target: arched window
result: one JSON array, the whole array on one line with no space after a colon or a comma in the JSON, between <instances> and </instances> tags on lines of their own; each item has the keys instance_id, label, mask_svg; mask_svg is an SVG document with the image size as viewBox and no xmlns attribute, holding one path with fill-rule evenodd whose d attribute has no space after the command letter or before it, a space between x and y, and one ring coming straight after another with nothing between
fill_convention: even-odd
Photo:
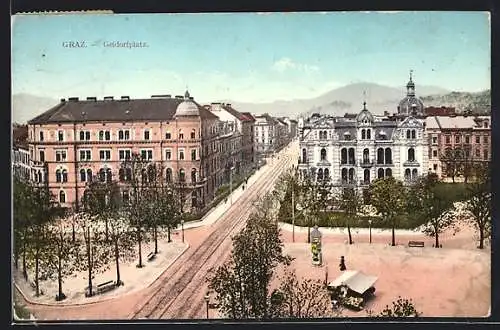
<instances>
[{"instance_id":1,"label":"arched window","mask_svg":"<svg viewBox=\"0 0 500 330\"><path fill-rule=\"evenodd\" d=\"M347 183L348 179L348 172L346 168L343 168L341 172L342 180L342 182L343 184Z\"/></svg>"},{"instance_id":2,"label":"arched window","mask_svg":"<svg viewBox=\"0 0 500 330\"><path fill-rule=\"evenodd\" d=\"M191 182L197 182L197 172L195 168L194 167L191 171Z\"/></svg>"},{"instance_id":3,"label":"arched window","mask_svg":"<svg viewBox=\"0 0 500 330\"><path fill-rule=\"evenodd\" d=\"M369 184L370 182L370 170L366 169L364 171L364 182L365 184Z\"/></svg>"},{"instance_id":4,"label":"arched window","mask_svg":"<svg viewBox=\"0 0 500 330\"><path fill-rule=\"evenodd\" d=\"M93 174L91 169L87 169L87 180L88 182L92 182L93 176Z\"/></svg>"},{"instance_id":5,"label":"arched window","mask_svg":"<svg viewBox=\"0 0 500 330\"><path fill-rule=\"evenodd\" d=\"M125 172L124 168L120 168L119 171L119 181L122 182L125 180Z\"/></svg>"},{"instance_id":6,"label":"arched window","mask_svg":"<svg viewBox=\"0 0 500 330\"><path fill-rule=\"evenodd\" d=\"M371 139L371 129L367 129L366 136L367 134L367 139Z\"/></svg>"},{"instance_id":7,"label":"arched window","mask_svg":"<svg viewBox=\"0 0 500 330\"><path fill-rule=\"evenodd\" d=\"M349 170L349 183L352 184L354 183L354 170L355 169L351 168Z\"/></svg>"},{"instance_id":8,"label":"arched window","mask_svg":"<svg viewBox=\"0 0 500 330\"><path fill-rule=\"evenodd\" d=\"M330 180L329 169L324 169L324 180L328 181Z\"/></svg>"},{"instance_id":9,"label":"arched window","mask_svg":"<svg viewBox=\"0 0 500 330\"><path fill-rule=\"evenodd\" d=\"M66 196L65 192L61 190L59 193L59 202L61 203L65 203L66 201Z\"/></svg>"},{"instance_id":10,"label":"arched window","mask_svg":"<svg viewBox=\"0 0 500 330\"><path fill-rule=\"evenodd\" d=\"M387 177L391 177L392 175L392 170L389 168L388 167L385 171L385 176Z\"/></svg>"},{"instance_id":11,"label":"arched window","mask_svg":"<svg viewBox=\"0 0 500 330\"><path fill-rule=\"evenodd\" d=\"M196 137L196 133L195 129L192 129L191 134L191 139L195 139Z\"/></svg>"},{"instance_id":12,"label":"arched window","mask_svg":"<svg viewBox=\"0 0 500 330\"><path fill-rule=\"evenodd\" d=\"M80 172L80 178L81 182L85 182L86 180L86 173L85 169L81 169Z\"/></svg>"},{"instance_id":13,"label":"arched window","mask_svg":"<svg viewBox=\"0 0 500 330\"><path fill-rule=\"evenodd\" d=\"M184 169L180 169L179 172L179 181L181 182L185 182L185 173Z\"/></svg>"},{"instance_id":14,"label":"arched window","mask_svg":"<svg viewBox=\"0 0 500 330\"><path fill-rule=\"evenodd\" d=\"M322 148L320 152L320 159L323 161L327 160L326 159L326 149L324 148Z\"/></svg>"},{"instance_id":15,"label":"arched window","mask_svg":"<svg viewBox=\"0 0 500 330\"><path fill-rule=\"evenodd\" d=\"M341 151L341 164L346 164L347 162L347 150L346 148L342 148Z\"/></svg>"},{"instance_id":16,"label":"arched window","mask_svg":"<svg viewBox=\"0 0 500 330\"><path fill-rule=\"evenodd\" d=\"M67 182L68 180L68 174L66 169L63 169L62 172L62 182Z\"/></svg>"},{"instance_id":17,"label":"arched window","mask_svg":"<svg viewBox=\"0 0 500 330\"><path fill-rule=\"evenodd\" d=\"M107 168L106 171L106 182L108 182L108 183L112 181L112 172L110 168Z\"/></svg>"},{"instance_id":18,"label":"arched window","mask_svg":"<svg viewBox=\"0 0 500 330\"><path fill-rule=\"evenodd\" d=\"M354 148L349 148L349 164L355 164L355 153Z\"/></svg>"},{"instance_id":19,"label":"arched window","mask_svg":"<svg viewBox=\"0 0 500 330\"><path fill-rule=\"evenodd\" d=\"M412 180L416 180L418 176L418 173L417 169L413 169L412 172Z\"/></svg>"},{"instance_id":20,"label":"arched window","mask_svg":"<svg viewBox=\"0 0 500 330\"><path fill-rule=\"evenodd\" d=\"M412 162L415 161L415 152L413 148L409 148L408 151L408 161Z\"/></svg>"},{"instance_id":21,"label":"arched window","mask_svg":"<svg viewBox=\"0 0 500 330\"><path fill-rule=\"evenodd\" d=\"M363 151L363 163L369 163L369 149L367 148L366 147Z\"/></svg>"},{"instance_id":22,"label":"arched window","mask_svg":"<svg viewBox=\"0 0 500 330\"><path fill-rule=\"evenodd\" d=\"M182 129L179 129L179 131L178 136L179 140L183 140L184 138L184 137Z\"/></svg>"},{"instance_id":23,"label":"arched window","mask_svg":"<svg viewBox=\"0 0 500 330\"><path fill-rule=\"evenodd\" d=\"M416 139L416 130L412 130L411 133L411 137L412 139Z\"/></svg>"},{"instance_id":24,"label":"arched window","mask_svg":"<svg viewBox=\"0 0 500 330\"><path fill-rule=\"evenodd\" d=\"M409 139L410 139L410 130L406 130L406 138Z\"/></svg>"},{"instance_id":25,"label":"arched window","mask_svg":"<svg viewBox=\"0 0 500 330\"><path fill-rule=\"evenodd\" d=\"M380 178L384 178L384 169L380 168L378 170L378 176L379 180Z\"/></svg>"},{"instance_id":26,"label":"arched window","mask_svg":"<svg viewBox=\"0 0 500 330\"><path fill-rule=\"evenodd\" d=\"M307 152L305 148L303 149L302 150L302 161L303 163L307 163Z\"/></svg>"},{"instance_id":27,"label":"arched window","mask_svg":"<svg viewBox=\"0 0 500 330\"><path fill-rule=\"evenodd\" d=\"M365 129L362 129L361 134L361 139L366 139L366 133Z\"/></svg>"},{"instance_id":28,"label":"arched window","mask_svg":"<svg viewBox=\"0 0 500 330\"><path fill-rule=\"evenodd\" d=\"M322 181L323 179L323 169L320 168L318 171L317 178L318 181Z\"/></svg>"},{"instance_id":29,"label":"arched window","mask_svg":"<svg viewBox=\"0 0 500 330\"><path fill-rule=\"evenodd\" d=\"M105 182L105 171L102 167L99 171L99 179L101 182Z\"/></svg>"},{"instance_id":30,"label":"arched window","mask_svg":"<svg viewBox=\"0 0 500 330\"><path fill-rule=\"evenodd\" d=\"M383 164L384 162L384 149L382 148L378 148L377 151L377 164Z\"/></svg>"},{"instance_id":31,"label":"arched window","mask_svg":"<svg viewBox=\"0 0 500 330\"><path fill-rule=\"evenodd\" d=\"M392 164L392 152L391 148L386 148L385 151L385 164Z\"/></svg>"},{"instance_id":32,"label":"arched window","mask_svg":"<svg viewBox=\"0 0 500 330\"><path fill-rule=\"evenodd\" d=\"M406 181L410 181L411 178L411 174L410 169L406 169L405 172L405 173L404 177Z\"/></svg>"},{"instance_id":33,"label":"arched window","mask_svg":"<svg viewBox=\"0 0 500 330\"><path fill-rule=\"evenodd\" d=\"M166 178L166 182L169 183L172 181L172 171L169 167L168 169L167 167L165 177Z\"/></svg>"},{"instance_id":34,"label":"arched window","mask_svg":"<svg viewBox=\"0 0 500 330\"><path fill-rule=\"evenodd\" d=\"M104 131L99 131L99 139L100 141L104 140Z\"/></svg>"}]
</instances>

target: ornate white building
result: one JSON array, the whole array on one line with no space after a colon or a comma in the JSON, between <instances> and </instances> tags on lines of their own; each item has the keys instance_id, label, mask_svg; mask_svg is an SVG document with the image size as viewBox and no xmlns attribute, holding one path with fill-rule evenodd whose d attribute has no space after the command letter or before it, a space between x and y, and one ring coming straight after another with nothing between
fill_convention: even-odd
<instances>
[{"instance_id":1,"label":"ornate white building","mask_svg":"<svg viewBox=\"0 0 500 330\"><path fill-rule=\"evenodd\" d=\"M333 187L354 186L363 188L368 186L375 179L387 176L391 176L409 183L428 170L428 141L425 131L424 106L421 100L415 97L415 87L410 74L410 80L407 85L407 95L399 104L397 113L391 116L377 116L372 114L363 102L363 109L356 115L347 115L343 117L337 117L314 114L308 119L299 119L300 154L298 167L300 175L311 175L317 181L327 180Z\"/></svg>"}]
</instances>

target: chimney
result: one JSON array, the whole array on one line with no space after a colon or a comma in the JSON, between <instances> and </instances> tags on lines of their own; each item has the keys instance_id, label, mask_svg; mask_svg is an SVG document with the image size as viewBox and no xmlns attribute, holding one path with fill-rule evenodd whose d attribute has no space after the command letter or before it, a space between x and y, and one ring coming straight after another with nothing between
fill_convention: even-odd
<instances>
[{"instance_id":1,"label":"chimney","mask_svg":"<svg viewBox=\"0 0 500 330\"><path fill-rule=\"evenodd\" d=\"M105 96L104 99L105 101L109 101L114 99L114 97L112 96Z\"/></svg>"},{"instance_id":2,"label":"chimney","mask_svg":"<svg viewBox=\"0 0 500 330\"><path fill-rule=\"evenodd\" d=\"M190 100L194 100L194 97L190 96L189 99Z\"/></svg>"},{"instance_id":3,"label":"chimney","mask_svg":"<svg viewBox=\"0 0 500 330\"><path fill-rule=\"evenodd\" d=\"M72 97L68 98L68 101L73 101L71 102L79 101L79 98L77 97Z\"/></svg>"},{"instance_id":4,"label":"chimney","mask_svg":"<svg viewBox=\"0 0 500 330\"><path fill-rule=\"evenodd\" d=\"M61 98L60 101L62 103L66 102L65 98Z\"/></svg>"},{"instance_id":5,"label":"chimney","mask_svg":"<svg viewBox=\"0 0 500 330\"><path fill-rule=\"evenodd\" d=\"M165 94L167 95L151 95L151 98L155 99L162 98L171 98L171 95L169 94Z\"/></svg>"},{"instance_id":6,"label":"chimney","mask_svg":"<svg viewBox=\"0 0 500 330\"><path fill-rule=\"evenodd\" d=\"M180 95L176 95L175 98L178 99L184 99L184 97Z\"/></svg>"},{"instance_id":7,"label":"chimney","mask_svg":"<svg viewBox=\"0 0 500 330\"><path fill-rule=\"evenodd\" d=\"M97 97L87 97L87 101L97 101Z\"/></svg>"},{"instance_id":8,"label":"chimney","mask_svg":"<svg viewBox=\"0 0 500 330\"><path fill-rule=\"evenodd\" d=\"M128 100L126 101L130 100L130 97L129 96L121 96L121 100Z\"/></svg>"},{"instance_id":9,"label":"chimney","mask_svg":"<svg viewBox=\"0 0 500 330\"><path fill-rule=\"evenodd\" d=\"M231 107L231 103L227 103L226 106Z\"/></svg>"}]
</instances>

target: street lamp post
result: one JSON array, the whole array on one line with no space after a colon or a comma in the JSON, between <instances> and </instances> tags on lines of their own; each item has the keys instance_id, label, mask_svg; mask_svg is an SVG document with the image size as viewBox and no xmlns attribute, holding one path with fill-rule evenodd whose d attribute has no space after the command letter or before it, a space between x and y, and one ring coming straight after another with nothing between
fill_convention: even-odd
<instances>
[{"instance_id":1,"label":"street lamp post","mask_svg":"<svg viewBox=\"0 0 500 330\"><path fill-rule=\"evenodd\" d=\"M182 243L184 243L184 219L181 219L181 225L182 239Z\"/></svg>"},{"instance_id":2,"label":"street lamp post","mask_svg":"<svg viewBox=\"0 0 500 330\"><path fill-rule=\"evenodd\" d=\"M372 220L370 220L372 219L368 220L369 224L369 242L371 245L372 241L372 237L371 228Z\"/></svg>"},{"instance_id":3,"label":"street lamp post","mask_svg":"<svg viewBox=\"0 0 500 330\"><path fill-rule=\"evenodd\" d=\"M209 319L209 307L210 295L208 291L205 296L204 297L204 298L206 302L206 318Z\"/></svg>"}]
</instances>

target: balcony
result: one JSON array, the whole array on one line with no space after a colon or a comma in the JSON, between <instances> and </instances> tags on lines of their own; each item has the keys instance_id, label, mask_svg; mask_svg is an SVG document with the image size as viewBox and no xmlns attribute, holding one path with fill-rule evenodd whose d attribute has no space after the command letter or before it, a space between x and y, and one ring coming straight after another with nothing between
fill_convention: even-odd
<instances>
[{"instance_id":1,"label":"balcony","mask_svg":"<svg viewBox=\"0 0 500 330\"><path fill-rule=\"evenodd\" d=\"M329 162L325 159L321 160L317 163L317 166L331 166L331 163Z\"/></svg>"},{"instance_id":2,"label":"balcony","mask_svg":"<svg viewBox=\"0 0 500 330\"><path fill-rule=\"evenodd\" d=\"M363 168L369 168L373 166L375 162L367 160L363 160L359 162L358 165L359 166Z\"/></svg>"},{"instance_id":3,"label":"balcony","mask_svg":"<svg viewBox=\"0 0 500 330\"><path fill-rule=\"evenodd\" d=\"M410 167L418 167L421 165L415 160L408 160L403 163L403 166Z\"/></svg>"},{"instance_id":4,"label":"balcony","mask_svg":"<svg viewBox=\"0 0 500 330\"><path fill-rule=\"evenodd\" d=\"M380 163L378 162L374 164L375 166L382 167L393 167L394 165L394 164L392 161L388 163Z\"/></svg>"}]
</instances>

